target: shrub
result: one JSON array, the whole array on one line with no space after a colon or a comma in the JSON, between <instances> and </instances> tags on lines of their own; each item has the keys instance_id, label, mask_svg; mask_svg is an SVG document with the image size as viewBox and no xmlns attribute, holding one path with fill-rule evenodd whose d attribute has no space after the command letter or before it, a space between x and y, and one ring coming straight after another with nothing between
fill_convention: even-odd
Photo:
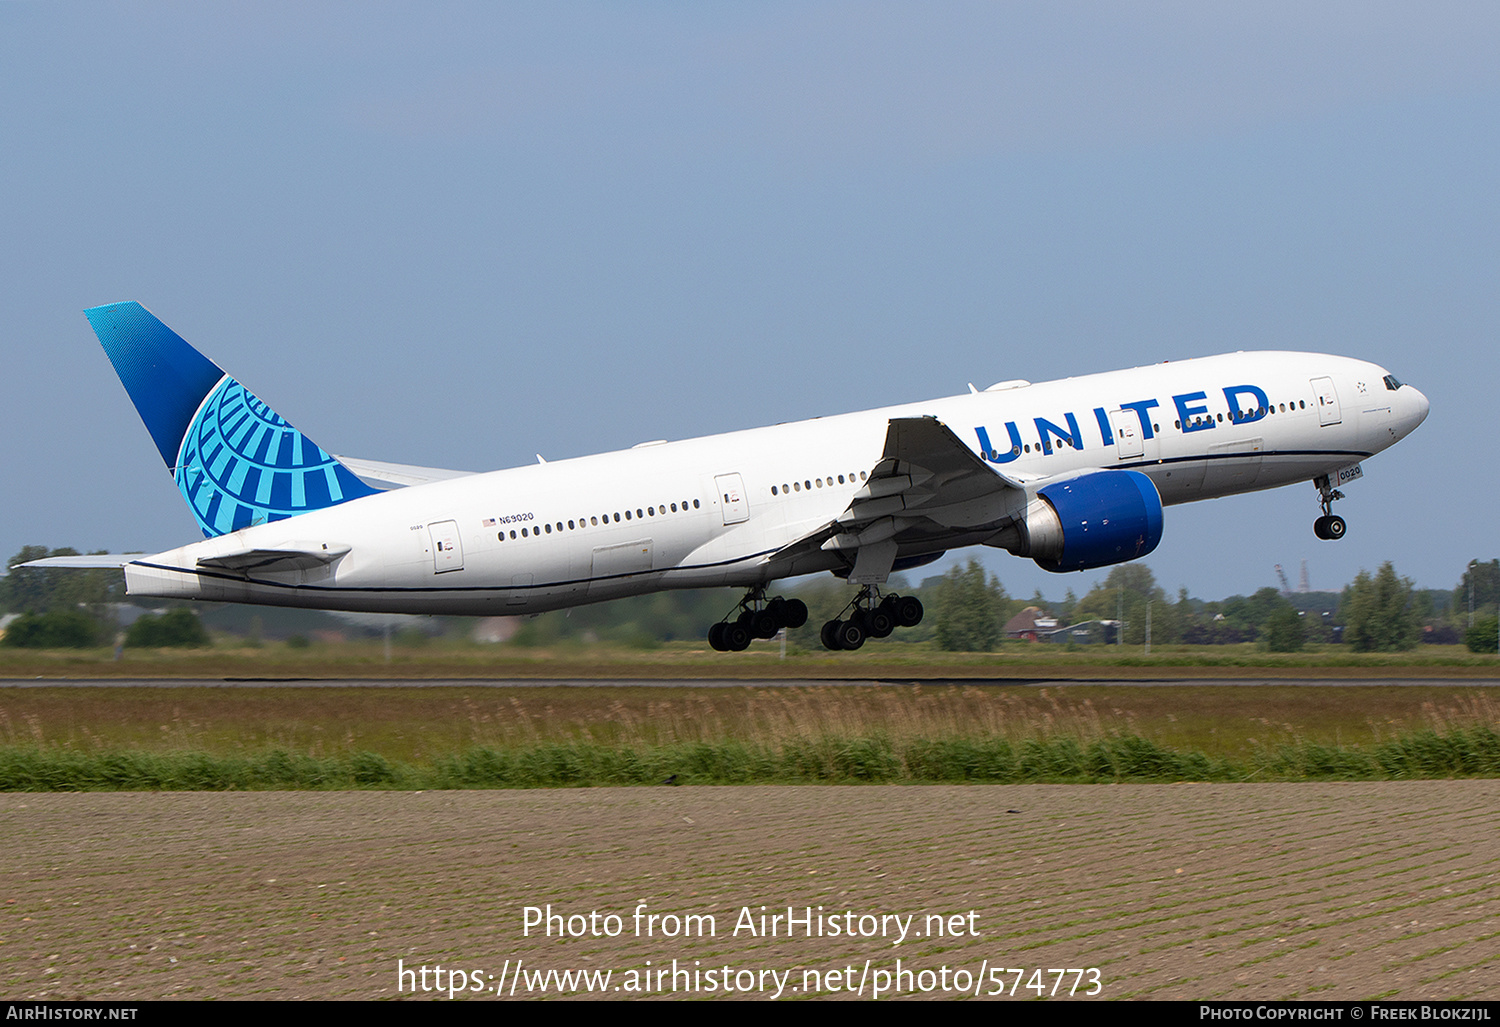
<instances>
[{"instance_id":1,"label":"shrub","mask_svg":"<svg viewBox=\"0 0 1500 1027\"><path fill-rule=\"evenodd\" d=\"M12 622L0 640L0 645L27 648L88 648L101 644L103 632L99 623L78 610L60 609L41 614L27 613Z\"/></svg>"},{"instance_id":2,"label":"shrub","mask_svg":"<svg viewBox=\"0 0 1500 1027\"><path fill-rule=\"evenodd\" d=\"M1497 641L1497 632L1500 632L1500 622L1495 618L1480 618L1466 632L1464 636L1464 642L1469 651L1476 653L1495 653L1500 646L1500 641Z\"/></svg>"},{"instance_id":3,"label":"shrub","mask_svg":"<svg viewBox=\"0 0 1500 1027\"><path fill-rule=\"evenodd\" d=\"M1301 650L1305 643L1305 633L1301 614L1292 606L1288 604L1271 615L1265 625L1262 640L1268 650L1272 652L1296 652Z\"/></svg>"},{"instance_id":4,"label":"shrub","mask_svg":"<svg viewBox=\"0 0 1500 1027\"><path fill-rule=\"evenodd\" d=\"M211 644L208 634L194 613L184 607L171 610L160 616L144 615L132 624L126 633L126 644L131 647L150 648L177 647L204 647Z\"/></svg>"}]
</instances>

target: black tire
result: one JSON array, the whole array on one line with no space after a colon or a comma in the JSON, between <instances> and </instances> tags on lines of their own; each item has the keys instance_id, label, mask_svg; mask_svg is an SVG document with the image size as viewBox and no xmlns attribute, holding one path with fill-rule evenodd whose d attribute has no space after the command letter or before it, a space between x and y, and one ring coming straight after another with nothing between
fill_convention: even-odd
<instances>
[{"instance_id":1,"label":"black tire","mask_svg":"<svg viewBox=\"0 0 1500 1027\"><path fill-rule=\"evenodd\" d=\"M924 612L923 605L916 596L903 596L896 599L895 612L897 624L902 627L913 627L920 623L923 618Z\"/></svg>"},{"instance_id":2,"label":"black tire","mask_svg":"<svg viewBox=\"0 0 1500 1027\"><path fill-rule=\"evenodd\" d=\"M1338 540L1343 538L1347 530L1347 526L1343 518L1337 515L1327 518L1327 524L1325 529L1326 533L1325 537L1331 540Z\"/></svg>"},{"instance_id":3,"label":"black tire","mask_svg":"<svg viewBox=\"0 0 1500 1027\"><path fill-rule=\"evenodd\" d=\"M867 633L862 623L857 619L852 619L841 623L836 634L841 649L851 651L859 649L865 642Z\"/></svg>"},{"instance_id":4,"label":"black tire","mask_svg":"<svg viewBox=\"0 0 1500 1027\"><path fill-rule=\"evenodd\" d=\"M713 649L721 652L728 651L728 648L724 641L724 630L726 626L723 622L719 622L712 625L708 631L708 642Z\"/></svg>"},{"instance_id":5,"label":"black tire","mask_svg":"<svg viewBox=\"0 0 1500 1027\"><path fill-rule=\"evenodd\" d=\"M789 629L799 628L806 624L808 617L808 609L805 603L799 599L785 601L783 609L782 622Z\"/></svg>"},{"instance_id":6,"label":"black tire","mask_svg":"<svg viewBox=\"0 0 1500 1027\"><path fill-rule=\"evenodd\" d=\"M747 649L752 639L751 633L747 626L739 621L725 624L722 637L726 648L730 651L738 652Z\"/></svg>"},{"instance_id":7,"label":"black tire","mask_svg":"<svg viewBox=\"0 0 1500 1027\"><path fill-rule=\"evenodd\" d=\"M774 637L781 628L780 620L771 609L764 609L755 613L751 623L751 631L755 638L768 639Z\"/></svg>"},{"instance_id":8,"label":"black tire","mask_svg":"<svg viewBox=\"0 0 1500 1027\"><path fill-rule=\"evenodd\" d=\"M842 621L833 620L825 623L821 630L820 637L825 648L832 651L839 651L842 647L838 640L838 631L842 626Z\"/></svg>"},{"instance_id":9,"label":"black tire","mask_svg":"<svg viewBox=\"0 0 1500 1027\"><path fill-rule=\"evenodd\" d=\"M880 605L867 612L864 618L864 623L869 635L874 638L879 639L888 637L897 627L894 614L883 601Z\"/></svg>"},{"instance_id":10,"label":"black tire","mask_svg":"<svg viewBox=\"0 0 1500 1027\"><path fill-rule=\"evenodd\" d=\"M1328 525L1329 517L1324 516L1316 519L1313 528L1315 537L1322 540L1328 540L1330 537L1328 533Z\"/></svg>"}]
</instances>

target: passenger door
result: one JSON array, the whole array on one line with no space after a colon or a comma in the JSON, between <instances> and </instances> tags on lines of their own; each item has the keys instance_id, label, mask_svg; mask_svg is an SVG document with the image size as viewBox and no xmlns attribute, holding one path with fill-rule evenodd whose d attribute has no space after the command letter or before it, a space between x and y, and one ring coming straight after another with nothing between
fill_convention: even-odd
<instances>
[{"instance_id":1,"label":"passenger door","mask_svg":"<svg viewBox=\"0 0 1500 1027\"><path fill-rule=\"evenodd\" d=\"M715 480L724 522L725 526L745 522L748 518L748 504L741 475L737 473L716 475Z\"/></svg>"}]
</instances>

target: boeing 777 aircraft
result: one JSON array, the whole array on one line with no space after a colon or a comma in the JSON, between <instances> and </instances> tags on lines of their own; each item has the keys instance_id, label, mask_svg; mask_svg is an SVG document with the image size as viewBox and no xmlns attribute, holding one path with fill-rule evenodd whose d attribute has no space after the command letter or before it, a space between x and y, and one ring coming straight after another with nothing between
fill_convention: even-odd
<instances>
[{"instance_id":1,"label":"boeing 777 aircraft","mask_svg":"<svg viewBox=\"0 0 1500 1027\"><path fill-rule=\"evenodd\" d=\"M844 615L824 625L821 638L829 649L852 649L923 618L919 600L882 592L891 572L930 563L957 546L989 545L1029 558L1050 571L1080 571L1137 559L1152 552L1162 536L1164 506L1312 480L1322 503L1314 534L1341 539L1346 523L1330 511L1340 486L1363 475L1361 461L1405 438L1429 413L1427 397L1377 365L1350 358L1298 352L1234 353L1040 383L1007 381L957 397L674 442L648 442L623 451L476 474L335 457L322 450L136 302L91 307L87 315L206 539L152 556L52 558L26 566L123 566L130 595L360 611L474 615L527 614L672 588L745 587L737 612L709 632L714 649L736 650L807 620L805 604L766 594L779 579L827 571L861 586Z\"/></svg>"}]
</instances>

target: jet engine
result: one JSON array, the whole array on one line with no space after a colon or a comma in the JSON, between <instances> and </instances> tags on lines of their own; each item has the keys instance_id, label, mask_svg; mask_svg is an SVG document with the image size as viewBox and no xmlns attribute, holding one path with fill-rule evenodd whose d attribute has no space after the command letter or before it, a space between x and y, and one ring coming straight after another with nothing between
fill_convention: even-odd
<instances>
[{"instance_id":1,"label":"jet engine","mask_svg":"<svg viewBox=\"0 0 1500 1027\"><path fill-rule=\"evenodd\" d=\"M1080 571L1138 559L1153 551L1162 537L1163 521L1161 498L1150 478L1138 471L1108 470L1043 485L1030 497L1022 516L985 543L1032 559L1044 569L1052 572Z\"/></svg>"}]
</instances>

